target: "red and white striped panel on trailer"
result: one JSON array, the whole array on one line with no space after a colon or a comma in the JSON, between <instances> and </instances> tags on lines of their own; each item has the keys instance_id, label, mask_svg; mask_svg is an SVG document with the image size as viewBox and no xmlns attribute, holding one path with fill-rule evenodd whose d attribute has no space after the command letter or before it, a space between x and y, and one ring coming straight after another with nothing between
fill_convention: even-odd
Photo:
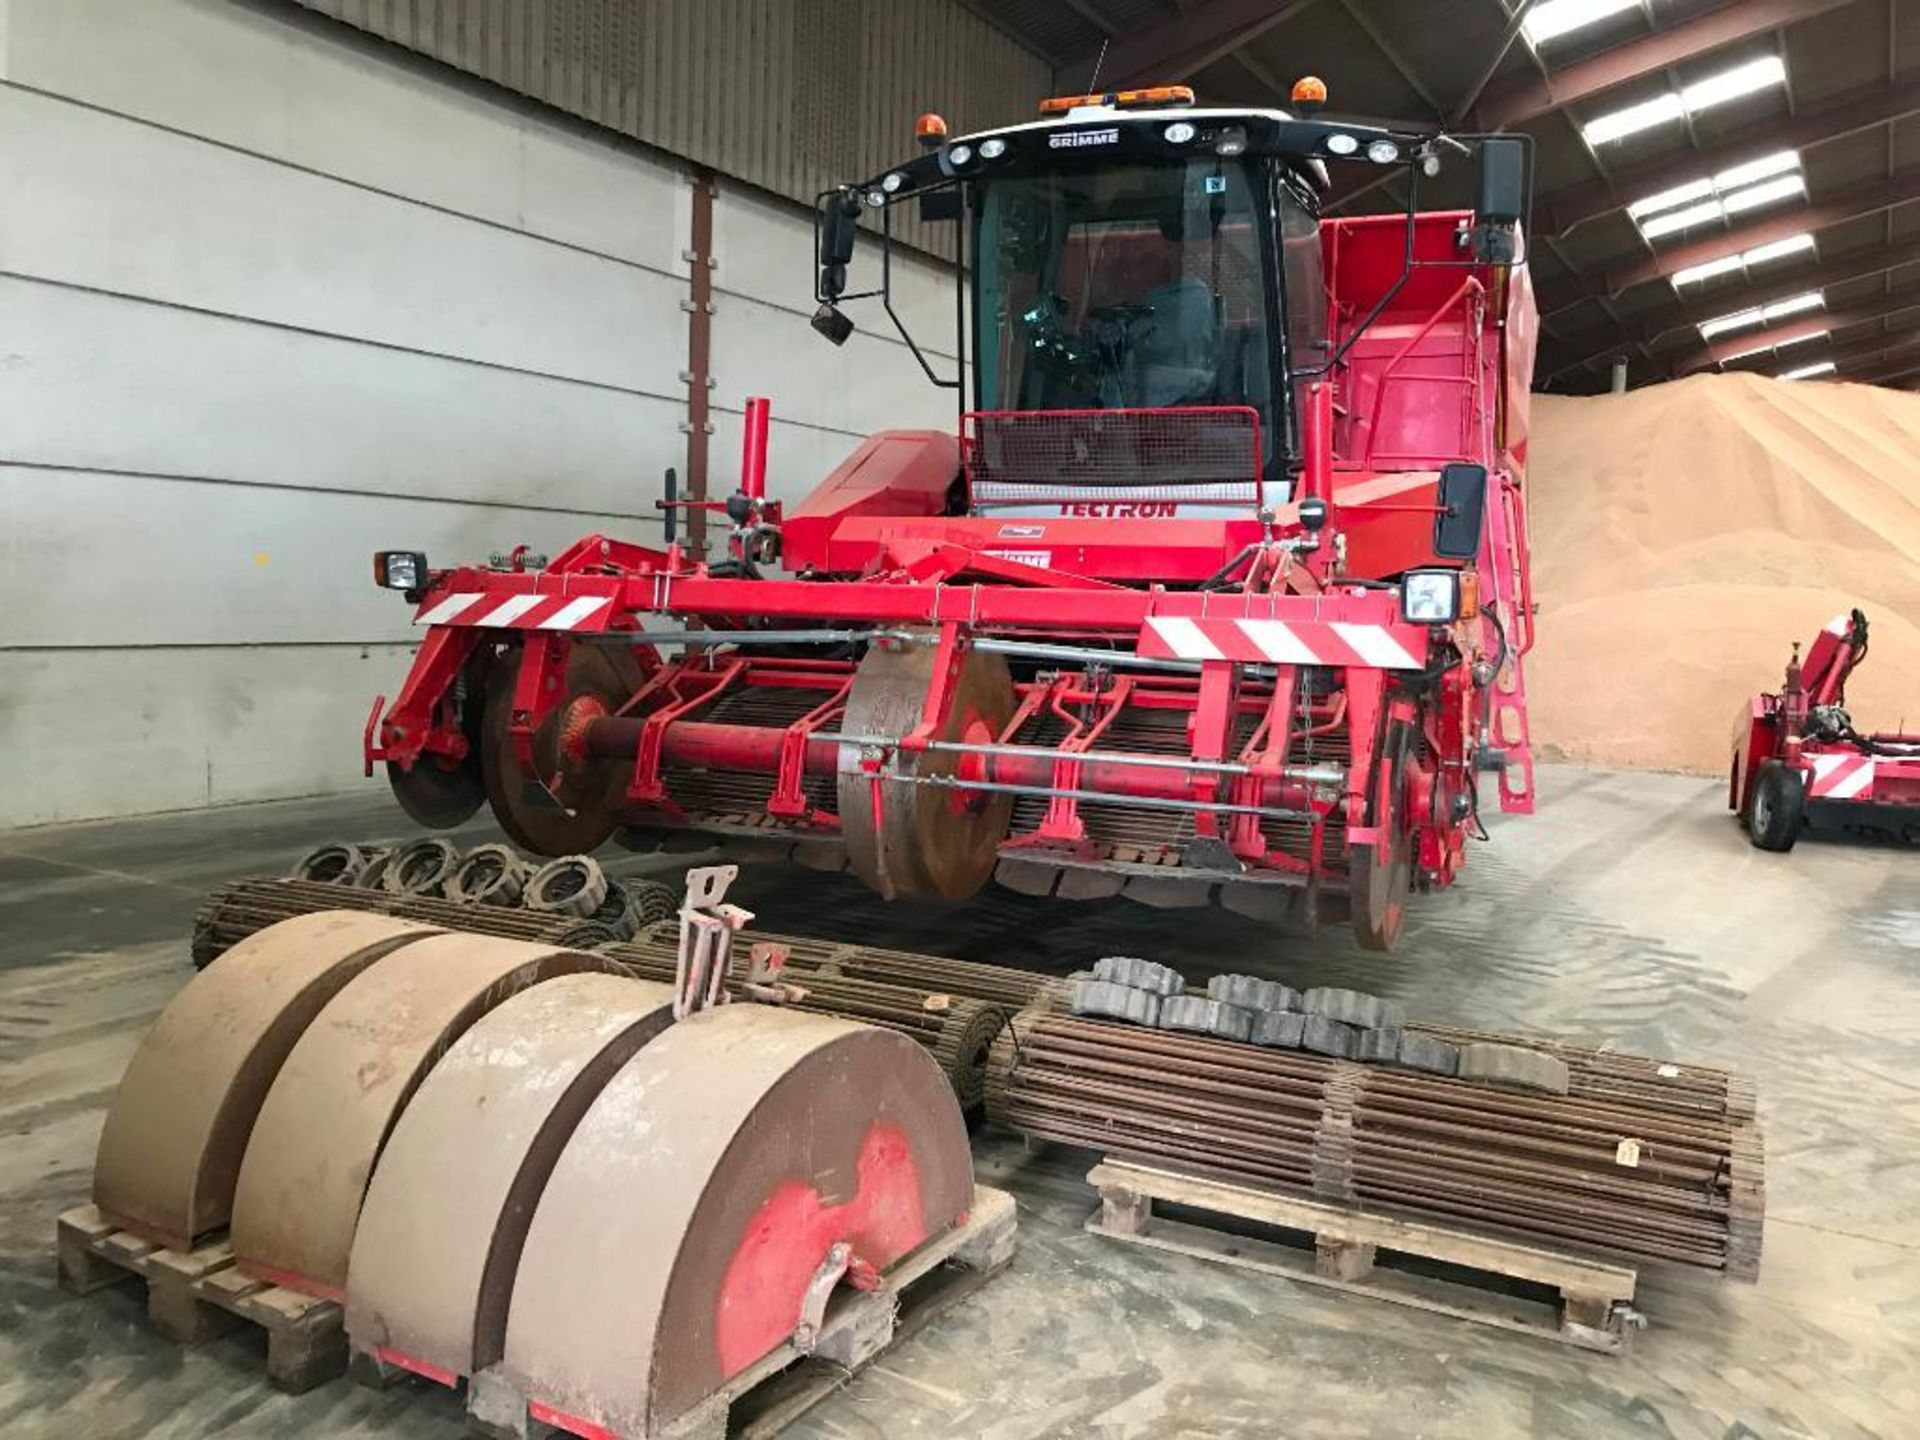
<instances>
[{"instance_id":1,"label":"red and white striped panel on trailer","mask_svg":"<svg viewBox=\"0 0 1920 1440\"><path fill-rule=\"evenodd\" d=\"M1856 799L1872 788L1875 763L1872 757L1856 753L1818 753L1810 756L1811 776L1807 791L1807 798L1833 800Z\"/></svg>"},{"instance_id":2,"label":"red and white striped panel on trailer","mask_svg":"<svg viewBox=\"0 0 1920 1440\"><path fill-rule=\"evenodd\" d=\"M1426 638L1421 626L1376 623L1156 617L1146 621L1137 646L1141 655L1199 661L1229 660L1243 663L1373 668L1391 670L1421 669Z\"/></svg>"},{"instance_id":3,"label":"red and white striped panel on trailer","mask_svg":"<svg viewBox=\"0 0 1920 1440\"><path fill-rule=\"evenodd\" d=\"M414 618L414 624L559 631L604 630L614 602L610 597L521 594L502 597L480 592L458 592L424 605Z\"/></svg>"}]
</instances>

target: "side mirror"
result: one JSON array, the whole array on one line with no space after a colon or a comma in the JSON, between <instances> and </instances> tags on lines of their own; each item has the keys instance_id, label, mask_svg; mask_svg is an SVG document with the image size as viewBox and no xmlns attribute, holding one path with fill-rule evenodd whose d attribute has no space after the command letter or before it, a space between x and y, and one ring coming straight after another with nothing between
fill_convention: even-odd
<instances>
[{"instance_id":1,"label":"side mirror","mask_svg":"<svg viewBox=\"0 0 1920 1440\"><path fill-rule=\"evenodd\" d=\"M818 261L820 268L820 295L829 302L844 293L847 281L846 269L853 256L858 230L857 221L860 203L856 196L842 192L827 195L822 205L819 228Z\"/></svg>"},{"instance_id":2,"label":"side mirror","mask_svg":"<svg viewBox=\"0 0 1920 1440\"><path fill-rule=\"evenodd\" d=\"M1484 466L1470 463L1455 463L1444 466L1440 476L1437 501L1440 513L1436 516L1433 538L1433 552L1442 559L1471 560L1478 556L1484 523L1488 472Z\"/></svg>"},{"instance_id":3,"label":"side mirror","mask_svg":"<svg viewBox=\"0 0 1920 1440\"><path fill-rule=\"evenodd\" d=\"M1491 136L1480 142L1478 154L1475 219L1478 226L1506 226L1516 224L1526 215L1527 157L1525 140L1512 136Z\"/></svg>"}]
</instances>

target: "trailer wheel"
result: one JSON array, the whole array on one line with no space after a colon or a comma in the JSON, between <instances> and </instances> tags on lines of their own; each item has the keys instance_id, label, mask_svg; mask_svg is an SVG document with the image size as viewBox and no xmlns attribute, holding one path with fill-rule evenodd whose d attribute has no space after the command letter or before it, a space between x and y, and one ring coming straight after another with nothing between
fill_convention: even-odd
<instances>
[{"instance_id":1,"label":"trailer wheel","mask_svg":"<svg viewBox=\"0 0 1920 1440\"><path fill-rule=\"evenodd\" d=\"M1748 834L1753 845L1766 851L1787 852L1793 848L1804 822L1805 808L1804 782L1799 772L1777 761L1768 761L1762 767L1755 784L1747 818Z\"/></svg>"}]
</instances>

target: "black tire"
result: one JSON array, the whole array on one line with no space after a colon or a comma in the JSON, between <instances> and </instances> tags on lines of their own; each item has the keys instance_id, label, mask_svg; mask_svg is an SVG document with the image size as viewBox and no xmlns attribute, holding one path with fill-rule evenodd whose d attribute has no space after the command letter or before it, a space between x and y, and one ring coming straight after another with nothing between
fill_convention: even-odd
<instances>
[{"instance_id":1,"label":"black tire","mask_svg":"<svg viewBox=\"0 0 1920 1440\"><path fill-rule=\"evenodd\" d=\"M1756 782L1747 817L1747 829L1752 845L1764 850L1783 853L1791 850L1799 837L1805 819L1805 799L1804 782L1799 772L1777 761L1768 761L1762 766Z\"/></svg>"}]
</instances>

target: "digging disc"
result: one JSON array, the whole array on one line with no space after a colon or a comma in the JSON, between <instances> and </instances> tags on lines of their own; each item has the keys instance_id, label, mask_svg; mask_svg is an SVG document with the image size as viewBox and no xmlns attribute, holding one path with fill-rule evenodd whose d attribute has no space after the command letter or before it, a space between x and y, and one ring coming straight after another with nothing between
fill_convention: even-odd
<instances>
[{"instance_id":1,"label":"digging disc","mask_svg":"<svg viewBox=\"0 0 1920 1440\"><path fill-rule=\"evenodd\" d=\"M588 973L558 977L519 993L479 1021L437 1063L397 1121L370 1183L351 1251L346 1322L351 1341L358 1350L391 1349L458 1375L469 1375L499 1359L512 1285L531 1215L554 1164L587 1107L633 1052L663 1031L672 1018L672 987L613 975Z\"/></svg>"},{"instance_id":2,"label":"digging disc","mask_svg":"<svg viewBox=\"0 0 1920 1440\"><path fill-rule=\"evenodd\" d=\"M123 1077L102 1132L93 1184L94 1203L120 1224L172 1249L187 1250L199 1237L227 1223L244 1150L270 1086L299 1039L336 993L369 966L404 946L440 933L434 928L374 914L327 910L284 920L241 940L201 970L170 1002L142 1041Z\"/></svg>"},{"instance_id":3,"label":"digging disc","mask_svg":"<svg viewBox=\"0 0 1920 1440\"><path fill-rule=\"evenodd\" d=\"M403 811L420 825L435 829L453 829L476 814L487 795L480 756L482 727L483 697L477 667L471 664L459 679L461 728L468 742L468 752L460 761L449 764L434 756L422 755L409 770L389 761L385 767L390 788Z\"/></svg>"},{"instance_id":4,"label":"digging disc","mask_svg":"<svg viewBox=\"0 0 1920 1440\"><path fill-rule=\"evenodd\" d=\"M393 1122L434 1062L475 1021L517 991L557 975L609 967L598 958L543 945L464 933L448 933L410 943L374 964L341 989L300 1037L266 1095L240 1168L232 1211L231 1242L236 1261L247 1274L329 1298L340 1299L365 1188Z\"/></svg>"},{"instance_id":5,"label":"digging disc","mask_svg":"<svg viewBox=\"0 0 1920 1440\"><path fill-rule=\"evenodd\" d=\"M1378 804L1376 822L1389 830L1389 857L1383 863L1368 845L1350 854L1349 877L1353 931L1357 943L1364 949L1385 952L1394 950L1403 926L1412 873L1411 834L1405 811L1404 786L1408 732L1404 726L1395 726L1383 750L1382 763L1390 767L1383 804Z\"/></svg>"},{"instance_id":6,"label":"digging disc","mask_svg":"<svg viewBox=\"0 0 1920 1440\"><path fill-rule=\"evenodd\" d=\"M997 848L1008 832L1013 802L1011 795L961 791L899 779L882 782L881 816L874 816L873 783L855 747L842 749L838 782L839 813L851 869L886 898L967 899L987 885L997 863ZM860 663L842 722L843 734L899 738L918 726L934 673L935 647L918 645L892 650L872 648ZM1015 700L1011 677L1003 657L970 651L954 687L954 704L939 740L984 743L997 741L1013 714ZM896 753L891 764L926 777L952 778L961 768L962 756L935 752L912 757Z\"/></svg>"},{"instance_id":7,"label":"digging disc","mask_svg":"<svg viewBox=\"0 0 1920 1440\"><path fill-rule=\"evenodd\" d=\"M502 1368L506 1379L526 1398L569 1418L564 1428L583 1434L655 1435L791 1336L808 1281L836 1241L848 1241L857 1257L882 1271L955 1223L972 1205L973 1183L964 1120L946 1079L930 1055L902 1035L817 1014L735 1003L679 1021L641 1049L600 1093L556 1164L529 1229L514 1286Z\"/></svg>"},{"instance_id":8,"label":"digging disc","mask_svg":"<svg viewBox=\"0 0 1920 1440\"><path fill-rule=\"evenodd\" d=\"M480 749L487 800L501 829L521 848L548 857L591 853L617 828L611 809L625 779L625 766L608 760L572 770L568 777L568 812L519 767L510 730L512 705L522 652L516 649L504 652L490 668ZM568 659L566 702L590 696L612 713L630 697L633 688L613 653L595 646L575 644ZM548 717L534 737L533 752L542 776L556 774L564 703Z\"/></svg>"}]
</instances>

